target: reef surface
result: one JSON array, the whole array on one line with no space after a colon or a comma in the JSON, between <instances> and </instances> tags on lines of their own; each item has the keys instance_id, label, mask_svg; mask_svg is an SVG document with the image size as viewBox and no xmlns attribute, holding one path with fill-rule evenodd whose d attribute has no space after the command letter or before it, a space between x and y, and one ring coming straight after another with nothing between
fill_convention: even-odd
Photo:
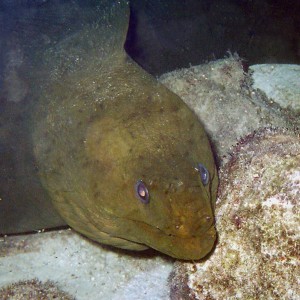
<instances>
[{"instance_id":1,"label":"reef surface","mask_svg":"<svg viewBox=\"0 0 300 300\"><path fill-rule=\"evenodd\" d=\"M215 249L209 257L194 263L176 263L171 282L171 299L286 299L300 299L299 279L300 273L299 256L300 258L299 239L300 160L299 115L298 106L300 102L299 94L294 84L299 76L298 66L268 65L263 68L252 66L248 69L237 55L231 55L226 59L216 61L163 75L162 81L182 97L185 102L194 110L207 128L216 151L216 156L221 167L219 173L220 182L216 212L216 225L219 237ZM277 77L268 77L264 85L262 81L266 74L266 69L270 71L290 69L285 79L284 72L280 72L281 85ZM288 81L292 82L289 89Z\"/></svg>"},{"instance_id":2,"label":"reef surface","mask_svg":"<svg viewBox=\"0 0 300 300\"><path fill-rule=\"evenodd\" d=\"M220 171L221 182L216 211L216 225L219 236L215 250L208 259L195 263L177 263L172 283L171 299L299 299L300 294L299 281L300 272L299 257L300 253L299 244L300 231L299 226L300 170L299 166L300 156L300 142L299 135L291 132L271 129L264 129L241 140L234 150L234 154L229 162Z\"/></svg>"},{"instance_id":3,"label":"reef surface","mask_svg":"<svg viewBox=\"0 0 300 300\"><path fill-rule=\"evenodd\" d=\"M236 54L230 54L227 58L209 62L209 63L178 70L165 74L160 77L161 82L182 98L191 109L195 111L208 133L215 148L219 163L225 163L230 157L228 154L239 139L262 127L277 127L294 129L296 126L300 127L300 115L295 111L281 106L272 99L268 98L263 90L264 86L260 85L260 89L253 85L253 73L242 59ZM294 102L300 102L297 98L297 94L294 94ZM292 101L291 95L288 102ZM292 93L289 90L285 93Z\"/></svg>"}]
</instances>

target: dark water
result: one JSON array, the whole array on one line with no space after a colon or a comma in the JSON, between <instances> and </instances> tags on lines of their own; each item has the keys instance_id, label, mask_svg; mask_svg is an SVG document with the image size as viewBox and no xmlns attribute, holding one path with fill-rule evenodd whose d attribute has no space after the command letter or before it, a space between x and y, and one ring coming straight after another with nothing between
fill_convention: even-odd
<instances>
[{"instance_id":1,"label":"dark water","mask_svg":"<svg viewBox=\"0 0 300 300\"><path fill-rule=\"evenodd\" d=\"M236 52L250 64L265 63L300 63L300 0L271 0L267 1L255 0L199 0L169 1L159 0L146 1L132 0L131 4L132 10L131 20L126 49L144 68L154 75L179 68L200 64L208 60L223 58L227 51Z\"/></svg>"},{"instance_id":2,"label":"dark water","mask_svg":"<svg viewBox=\"0 0 300 300\"><path fill-rule=\"evenodd\" d=\"M39 60L45 51L69 37L81 28L82 24L92 21L85 12L99 1L43 0L2 0L0 4L0 233L25 231L64 224L55 212L48 197L39 180L31 143L31 129L34 125L29 120L37 89L41 88L38 78L47 78L47 71ZM258 63L300 63L300 1L247 1L238 0L224 1L202 0L144 1L130 0L131 14L129 31L125 48L132 57L149 72L156 75L179 68L202 63L208 60L224 57L228 51L237 52L251 64Z\"/></svg>"}]
</instances>

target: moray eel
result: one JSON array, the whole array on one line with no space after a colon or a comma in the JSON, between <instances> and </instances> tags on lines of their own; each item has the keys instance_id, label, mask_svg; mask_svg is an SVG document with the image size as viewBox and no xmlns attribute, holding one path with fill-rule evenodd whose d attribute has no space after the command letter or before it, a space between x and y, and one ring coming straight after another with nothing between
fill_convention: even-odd
<instances>
[{"instance_id":1,"label":"moray eel","mask_svg":"<svg viewBox=\"0 0 300 300\"><path fill-rule=\"evenodd\" d=\"M214 223L214 209L218 179L212 151L205 131L196 116L184 103L180 98L170 91L135 63L126 53L123 46L125 41L129 17L128 4L124 1L101 1L101 5L93 10L96 20L80 29L77 33L66 39L45 54L45 60L52 68L48 83L45 87L35 113L35 125L33 137L35 155L42 181L60 215L73 229L97 242L131 250L142 250L150 247L175 258L188 260L203 258L212 248L216 238Z\"/></svg>"}]
</instances>

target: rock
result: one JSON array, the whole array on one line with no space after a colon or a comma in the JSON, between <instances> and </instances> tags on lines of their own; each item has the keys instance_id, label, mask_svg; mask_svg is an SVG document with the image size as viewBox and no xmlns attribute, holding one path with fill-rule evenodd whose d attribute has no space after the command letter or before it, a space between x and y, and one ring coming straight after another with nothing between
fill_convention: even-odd
<instances>
[{"instance_id":1,"label":"rock","mask_svg":"<svg viewBox=\"0 0 300 300\"><path fill-rule=\"evenodd\" d=\"M237 55L230 55L228 58L211 62L207 64L191 67L187 69L183 69L168 73L160 77L161 82L181 97L192 110L196 113L206 129L218 154L221 164L227 160L221 158L227 155L231 151L231 147L242 137L261 127L267 127L271 126L287 128L292 128L296 126L295 124L300 124L300 118L295 118L294 113L289 111L284 111L282 108L271 101L261 92L252 87L252 79L250 74L245 72L243 62Z\"/></svg>"},{"instance_id":2,"label":"rock","mask_svg":"<svg viewBox=\"0 0 300 300\"><path fill-rule=\"evenodd\" d=\"M253 72L253 76L254 82L253 87L261 90L266 93L266 95L277 103L284 108L290 108L294 110L300 114L300 65L284 64L259 64L249 67Z\"/></svg>"},{"instance_id":3,"label":"rock","mask_svg":"<svg viewBox=\"0 0 300 300\"><path fill-rule=\"evenodd\" d=\"M300 142L299 133L294 134L287 131L266 129L248 136L239 142L230 161L221 169L220 176L221 182L216 211L216 225L219 235L219 239L215 250L208 259L195 263L178 263L173 275L171 299L289 299L293 300L300 299L300 289L298 281L300 277L299 250L300 229L299 224L300 218L299 209L300 187Z\"/></svg>"},{"instance_id":4,"label":"rock","mask_svg":"<svg viewBox=\"0 0 300 300\"><path fill-rule=\"evenodd\" d=\"M55 284L49 281L44 283L36 279L31 279L33 280L29 280L17 282L0 289L0 299L6 300L22 300L22 299L41 300L56 299L63 300L72 300L76 299L66 293L57 288Z\"/></svg>"}]
</instances>

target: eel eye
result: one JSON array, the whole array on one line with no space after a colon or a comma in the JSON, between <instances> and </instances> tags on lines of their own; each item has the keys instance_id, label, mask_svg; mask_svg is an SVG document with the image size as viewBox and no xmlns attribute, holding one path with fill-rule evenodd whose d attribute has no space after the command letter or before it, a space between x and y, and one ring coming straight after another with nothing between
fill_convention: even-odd
<instances>
[{"instance_id":1,"label":"eel eye","mask_svg":"<svg viewBox=\"0 0 300 300\"><path fill-rule=\"evenodd\" d=\"M196 167L196 170L199 172L203 185L207 185L209 181L210 177L209 175L209 171L200 163L198 163Z\"/></svg>"},{"instance_id":2,"label":"eel eye","mask_svg":"<svg viewBox=\"0 0 300 300\"><path fill-rule=\"evenodd\" d=\"M135 185L135 188L136 196L141 202L146 204L149 203L149 192L146 186L143 182L142 180L138 180Z\"/></svg>"}]
</instances>

